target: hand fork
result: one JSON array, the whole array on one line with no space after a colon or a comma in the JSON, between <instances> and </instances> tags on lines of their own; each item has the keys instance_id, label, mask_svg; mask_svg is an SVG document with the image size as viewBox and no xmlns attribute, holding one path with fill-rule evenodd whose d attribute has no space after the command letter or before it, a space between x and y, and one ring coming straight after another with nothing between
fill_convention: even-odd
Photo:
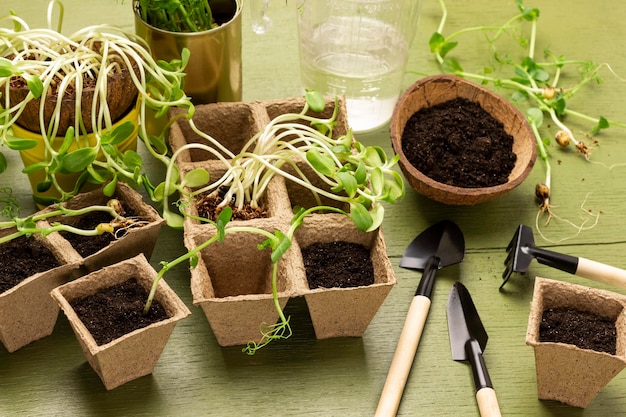
<instances>
[{"instance_id":1,"label":"hand fork","mask_svg":"<svg viewBox=\"0 0 626 417\"><path fill-rule=\"evenodd\" d=\"M505 261L506 268L503 274L503 282L500 289L505 285L513 272L526 273L532 260L536 258L539 263L579 276L618 287L626 288L626 271L615 267L581 257L576 257L540 248L535 246L532 228L520 224L507 248L508 255Z\"/></svg>"}]
</instances>

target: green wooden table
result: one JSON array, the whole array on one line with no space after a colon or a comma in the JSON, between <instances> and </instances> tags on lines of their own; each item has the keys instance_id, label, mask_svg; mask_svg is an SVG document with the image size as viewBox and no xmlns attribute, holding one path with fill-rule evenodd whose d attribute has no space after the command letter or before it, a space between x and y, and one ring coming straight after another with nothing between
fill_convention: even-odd
<instances>
[{"instance_id":1,"label":"green wooden table","mask_svg":"<svg viewBox=\"0 0 626 417\"><path fill-rule=\"evenodd\" d=\"M397 267L405 247L421 230L446 217L457 222L465 234L467 249L465 260L457 266L443 269L438 276L431 310L398 415L451 416L478 416L469 366L451 360L445 313L447 294L455 279L464 282L472 294L490 337L485 356L504 416L613 416L626 414L626 374L618 375L585 410L537 400L533 352L524 342L534 275L604 287L533 263L527 276L514 275L504 292L499 292L506 246L518 223L534 225L537 211L533 188L544 176L544 166L539 161L528 180L511 193L495 201L472 207L452 207L435 203L409 189L403 202L388 208L384 226L389 255L399 280L363 337L316 341L304 302L296 299L287 306L295 333L291 339L268 346L250 358L236 348L219 348L201 311L191 305L188 270L181 266L166 278L194 313L177 326L153 374L107 392L84 358L65 318L61 315L53 335L10 354L0 348L0 416L305 416L373 416L405 316L421 274ZM602 133L593 149L592 164L574 154L552 148L553 200L558 214L579 224L590 214L601 214L596 227L580 232L556 220L542 229L552 242L536 239L541 246L626 268L626 198L626 166L610 166L626 162L626 130L615 128ZM626 78L626 24L626 2L573 0L527 2L541 9L538 40L558 55L609 63L615 72ZM273 99L300 95L294 2L274 1L272 5L273 29L262 37L251 32L248 3L244 11L244 100ZM84 25L109 22L133 29L133 16L129 0L124 4L111 0L65 0L66 19L63 31L69 33ZM626 83L603 71L605 83L581 91L571 105L590 114L626 121L625 101ZM515 12L515 2L476 0L450 2L448 28L452 30L487 23L501 23ZM436 0L426 0L409 68L428 75L439 71L428 53L427 41L439 22L440 11ZM45 26L46 0L2 0L0 15L12 9L34 26ZM12 169L0 177L0 186L10 185L26 210L34 210L27 179L21 174L19 157L11 158ZM163 230L151 261L155 267L183 251L181 232ZM485 46L477 36L463 41L463 59L469 70L480 70L484 64ZM387 126L360 138L364 143L381 145L391 153ZM406 87L420 76L406 74Z\"/></svg>"}]
</instances>

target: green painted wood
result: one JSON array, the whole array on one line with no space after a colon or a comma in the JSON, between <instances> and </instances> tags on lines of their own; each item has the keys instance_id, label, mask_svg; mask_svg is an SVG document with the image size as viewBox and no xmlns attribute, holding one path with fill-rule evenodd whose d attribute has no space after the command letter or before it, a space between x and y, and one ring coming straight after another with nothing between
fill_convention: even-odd
<instances>
[{"instance_id":1,"label":"green painted wood","mask_svg":"<svg viewBox=\"0 0 626 417\"><path fill-rule=\"evenodd\" d=\"M409 190L404 201L387 209L384 231L398 282L363 337L316 341L303 299L291 301L287 308L295 331L293 338L267 347L251 358L236 348L219 348L201 311L191 305L188 270L179 266L165 278L192 310L192 316L178 324L153 374L107 392L84 358L65 318L61 316L53 334L10 355L0 348L0 415L13 416L248 416L366 416L374 413L402 325L420 275L397 266L406 245L427 226L446 217L458 223L466 235L467 253L463 263L440 271L428 320L398 415L452 416L478 416L469 366L451 361L444 304L451 284L459 278L468 286L490 336L485 356L504 416L614 416L626 413L626 374L619 374L584 411L557 403L536 400L533 351L524 342L534 275L607 288L534 263L527 276L514 275L505 292L498 292L506 246L518 223L534 224L537 207L534 200L534 184L543 178L543 167L539 162L527 182L503 198L473 207L449 207L428 200ZM561 215L576 221L583 212L579 207L587 199L586 208L602 213L597 227L557 244L537 239L540 245L623 267L626 248L626 167L609 169L603 166L554 149L554 162L553 201ZM542 14L538 38L558 55L609 63L618 74L626 77L626 54L624 50L626 3L604 0L597 1L575 0L565 1L537 1ZM259 37L250 31L249 4L244 8L244 100L290 97L300 94L294 2L273 1L271 13L275 21L271 32ZM65 33L84 25L110 22L132 29L133 21L130 0L122 4L113 0L65 0ZM572 104L589 113L625 121L624 84L604 72L605 84L582 91ZM448 28L454 30L481 23L500 23L515 11L514 1L498 2L499 9L489 0L450 1ZM438 25L439 11L436 0L426 0L409 69L426 75L438 71L428 54L426 41ZM626 161L625 130L614 129L598 137L599 143L593 150L593 160L609 165ZM46 0L3 0L0 16L12 9L34 26L45 25ZM34 210L27 181L21 173L20 159L13 155L9 172L0 176L0 185L11 185L27 212ZM153 266L183 251L181 232L163 230L152 259ZM463 40L463 59L470 71L483 67L485 52L479 38ZM369 144L378 144L390 151L387 126L359 138ZM554 241L573 236L573 230L553 222L545 231ZM406 74L406 87L419 76Z\"/></svg>"}]
</instances>

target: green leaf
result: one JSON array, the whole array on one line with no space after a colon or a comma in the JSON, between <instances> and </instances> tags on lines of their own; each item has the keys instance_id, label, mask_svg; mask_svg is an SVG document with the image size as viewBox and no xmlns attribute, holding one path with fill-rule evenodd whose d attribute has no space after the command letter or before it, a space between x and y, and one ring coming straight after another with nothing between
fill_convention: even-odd
<instances>
[{"instance_id":1,"label":"green leaf","mask_svg":"<svg viewBox=\"0 0 626 417\"><path fill-rule=\"evenodd\" d=\"M31 149L37 146L38 141L34 139L29 139L13 138L6 141L7 146L12 150L16 150L18 151L22 150Z\"/></svg>"},{"instance_id":2,"label":"green leaf","mask_svg":"<svg viewBox=\"0 0 626 417\"><path fill-rule=\"evenodd\" d=\"M367 170L363 161L361 160L358 165L356 170L355 171L354 176L357 182L357 184L362 185L366 183L367 179Z\"/></svg>"},{"instance_id":3,"label":"green leaf","mask_svg":"<svg viewBox=\"0 0 626 417\"><path fill-rule=\"evenodd\" d=\"M62 166L66 171L74 173L81 172L85 170L96 158L97 154L96 149L89 147L78 149L67 154L62 160Z\"/></svg>"},{"instance_id":4,"label":"green leaf","mask_svg":"<svg viewBox=\"0 0 626 417\"><path fill-rule=\"evenodd\" d=\"M453 58L445 58L442 65L444 72L449 73L459 73L463 72L463 68L457 60Z\"/></svg>"},{"instance_id":5,"label":"green leaf","mask_svg":"<svg viewBox=\"0 0 626 417\"><path fill-rule=\"evenodd\" d=\"M8 164L5 156L1 151L0 154L0 173L4 172L6 169Z\"/></svg>"},{"instance_id":6,"label":"green leaf","mask_svg":"<svg viewBox=\"0 0 626 417\"><path fill-rule=\"evenodd\" d=\"M113 179L105 186L103 188L103 194L108 197L112 197L114 194L116 189L117 183L117 175L115 175Z\"/></svg>"},{"instance_id":7,"label":"green leaf","mask_svg":"<svg viewBox=\"0 0 626 417\"><path fill-rule=\"evenodd\" d=\"M350 202L350 216L356 226L360 230L365 231L369 230L374 223L372 216L365 206L360 203L354 202Z\"/></svg>"},{"instance_id":8,"label":"green leaf","mask_svg":"<svg viewBox=\"0 0 626 417\"><path fill-rule=\"evenodd\" d=\"M173 228L178 230L183 229L184 219L181 215L174 213L169 210L165 210L163 214L163 217L169 227Z\"/></svg>"},{"instance_id":9,"label":"green leaf","mask_svg":"<svg viewBox=\"0 0 626 417\"><path fill-rule=\"evenodd\" d=\"M558 98L553 104L553 106L558 116L559 115L560 116L564 114L566 107L566 100L562 97Z\"/></svg>"},{"instance_id":10,"label":"green leaf","mask_svg":"<svg viewBox=\"0 0 626 417\"><path fill-rule=\"evenodd\" d=\"M25 74L22 76L25 78L30 91L33 95L36 98L40 98L43 92L43 83L39 77Z\"/></svg>"},{"instance_id":11,"label":"green leaf","mask_svg":"<svg viewBox=\"0 0 626 417\"><path fill-rule=\"evenodd\" d=\"M279 230L276 230L274 234L278 239L279 242L277 246L273 248L271 256L272 263L277 263L282 257L286 251L290 248L292 243L288 236Z\"/></svg>"},{"instance_id":12,"label":"green leaf","mask_svg":"<svg viewBox=\"0 0 626 417\"><path fill-rule=\"evenodd\" d=\"M440 51L445 43L445 37L441 34L438 32L434 32L429 40L429 44L430 52L433 53Z\"/></svg>"},{"instance_id":13,"label":"green leaf","mask_svg":"<svg viewBox=\"0 0 626 417\"><path fill-rule=\"evenodd\" d=\"M336 193L343 189L350 198L354 197L357 191L358 187L357 182L353 175L349 172L336 172L335 179L339 182L338 186L332 188L332 191Z\"/></svg>"},{"instance_id":14,"label":"green leaf","mask_svg":"<svg viewBox=\"0 0 626 417\"><path fill-rule=\"evenodd\" d=\"M543 121L543 113L539 108L533 107L528 109L526 113L528 121L533 124L538 128L542 125Z\"/></svg>"},{"instance_id":15,"label":"green leaf","mask_svg":"<svg viewBox=\"0 0 626 417\"><path fill-rule=\"evenodd\" d=\"M311 109L316 112L323 112L326 107L326 102L322 94L316 91L312 90L306 90L305 94L305 98L307 103Z\"/></svg>"},{"instance_id":16,"label":"green leaf","mask_svg":"<svg viewBox=\"0 0 626 417\"><path fill-rule=\"evenodd\" d=\"M309 163L315 170L324 175L328 176L332 176L336 169L335 163L329 156L323 155L316 149L310 149L306 154L306 158Z\"/></svg>"},{"instance_id":17,"label":"green leaf","mask_svg":"<svg viewBox=\"0 0 626 417\"><path fill-rule=\"evenodd\" d=\"M227 223L231 221L232 215L232 208L229 206L225 206L220 212L216 221L216 225L217 231L219 237L218 238L220 242L224 242L225 238L225 230Z\"/></svg>"},{"instance_id":18,"label":"green leaf","mask_svg":"<svg viewBox=\"0 0 626 417\"><path fill-rule=\"evenodd\" d=\"M107 140L106 142L102 137L103 143L107 143L114 145L118 145L129 138L133 133L135 129L134 123L130 121L127 121L117 126L112 130L106 132Z\"/></svg>"},{"instance_id":19,"label":"green leaf","mask_svg":"<svg viewBox=\"0 0 626 417\"><path fill-rule=\"evenodd\" d=\"M608 120L600 115L597 125L593 127L594 128L590 131L591 135L595 135L597 134L603 129L609 128L610 124Z\"/></svg>"},{"instance_id":20,"label":"green leaf","mask_svg":"<svg viewBox=\"0 0 626 417\"><path fill-rule=\"evenodd\" d=\"M8 77L15 75L19 75L21 72L15 67L11 61L6 58L2 57L0 57L0 76L1 78Z\"/></svg>"},{"instance_id":21,"label":"green leaf","mask_svg":"<svg viewBox=\"0 0 626 417\"><path fill-rule=\"evenodd\" d=\"M36 171L41 169L45 169L49 164L50 163L46 161L42 161L25 167L22 171L22 173L28 174Z\"/></svg>"},{"instance_id":22,"label":"green leaf","mask_svg":"<svg viewBox=\"0 0 626 417\"><path fill-rule=\"evenodd\" d=\"M181 186L192 188L200 187L207 184L210 180L210 174L206 169L202 168L197 168L190 171L184 176L182 181Z\"/></svg>"},{"instance_id":23,"label":"green leaf","mask_svg":"<svg viewBox=\"0 0 626 417\"><path fill-rule=\"evenodd\" d=\"M189 258L190 268L192 269L196 268L199 261L199 257L197 255L193 255Z\"/></svg>"},{"instance_id":24,"label":"green leaf","mask_svg":"<svg viewBox=\"0 0 626 417\"><path fill-rule=\"evenodd\" d=\"M375 196L383 194L385 185L385 179L384 174L381 168L377 167L372 171L370 180L372 192Z\"/></svg>"},{"instance_id":25,"label":"green leaf","mask_svg":"<svg viewBox=\"0 0 626 417\"><path fill-rule=\"evenodd\" d=\"M41 193L45 192L49 190L52 184L52 182L50 179L46 179L46 180L39 182L36 186L37 191Z\"/></svg>"},{"instance_id":26,"label":"green leaf","mask_svg":"<svg viewBox=\"0 0 626 417\"><path fill-rule=\"evenodd\" d=\"M140 169L142 165L142 159L140 155L135 151L131 150L128 150L124 152L123 159L124 164L128 167L134 170L135 169L139 168Z\"/></svg>"}]
</instances>

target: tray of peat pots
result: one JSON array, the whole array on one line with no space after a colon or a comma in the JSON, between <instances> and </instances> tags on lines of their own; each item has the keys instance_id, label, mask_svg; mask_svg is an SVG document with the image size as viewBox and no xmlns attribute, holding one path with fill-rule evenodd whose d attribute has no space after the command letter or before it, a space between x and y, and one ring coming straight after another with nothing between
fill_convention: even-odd
<instances>
[{"instance_id":1,"label":"tray of peat pots","mask_svg":"<svg viewBox=\"0 0 626 417\"><path fill-rule=\"evenodd\" d=\"M13 352L34 341L50 335L53 330L58 316L59 308L49 295L52 289L72 279L78 270L82 259L69 243L56 232L48 234L45 238L40 234L31 234L28 238L25 233L20 233L16 227L0 229L0 264L0 340L9 352ZM34 227L44 228L48 226L45 222L37 222Z\"/></svg>"},{"instance_id":2,"label":"tray of peat pots","mask_svg":"<svg viewBox=\"0 0 626 417\"><path fill-rule=\"evenodd\" d=\"M597 395L606 384L626 366L626 297L613 292L538 277L536 279L526 337L526 344L534 348L538 398L545 400L556 400L575 407L585 408Z\"/></svg>"},{"instance_id":3,"label":"tray of peat pots","mask_svg":"<svg viewBox=\"0 0 626 417\"><path fill-rule=\"evenodd\" d=\"M156 280L157 273L142 254L136 256L100 269L54 289L51 294L66 315L88 361L107 389L111 390L127 382L151 374L177 322L191 314L185 305L164 280ZM154 282L158 282L153 297L148 301Z\"/></svg>"},{"instance_id":4,"label":"tray of peat pots","mask_svg":"<svg viewBox=\"0 0 626 417\"><path fill-rule=\"evenodd\" d=\"M401 95L395 107L390 125L390 133L393 150L400 157L399 166L412 187L419 193L438 202L454 205L472 205L491 200L507 193L519 185L527 178L536 160L536 145L532 130L526 119L516 107L505 99L488 89L461 78L449 75L439 75L423 78L412 85Z\"/></svg>"},{"instance_id":5,"label":"tray of peat pots","mask_svg":"<svg viewBox=\"0 0 626 417\"><path fill-rule=\"evenodd\" d=\"M291 330L282 310L290 298L305 296L318 338L361 335L395 281L386 253L380 225L383 212L376 193L370 191L370 175L375 175L390 189L379 190L391 200L403 196L404 188L399 174L391 174L393 161L387 161L382 150L365 148L352 137L346 122L345 104L342 100L322 99L314 109L309 97L262 102L197 105L193 121L179 120L170 129L170 142L181 177L181 210L184 214L185 246L198 259L192 271L191 282L194 304L202 308L220 346L245 345L244 351L250 354L273 340L289 337ZM351 301L341 301L339 294L323 297L324 292L336 292L330 288L309 289L298 235L308 244L314 244L316 234L324 245L338 239L360 244L368 257L372 252L384 260L374 262L376 268L385 269L385 278L373 279L359 287L384 287L381 296L345 294ZM373 196L366 204L355 197L357 186L368 191L364 194ZM199 184L200 172L208 173L206 183ZM360 311L363 304L376 307L372 311ZM233 126L226 126L222 120L236 120ZM331 326L340 315L345 321ZM371 174L373 163L379 170ZM321 317L329 313L334 316L330 319ZM329 255L337 261L339 254Z\"/></svg>"},{"instance_id":6,"label":"tray of peat pots","mask_svg":"<svg viewBox=\"0 0 626 417\"><path fill-rule=\"evenodd\" d=\"M113 196L107 196L103 194L103 188L79 194L66 202L60 203L65 209L74 210L89 209L88 213L71 216L63 215L51 217L46 220L51 224L57 222L81 229L94 229L101 225L108 225L107 230L98 235L90 235L86 236L68 231L61 232L62 237L66 239L82 257L81 266L83 273L93 271L105 266L121 261L142 253L149 259L156 243L157 237L164 220L153 207L144 202L141 194L126 184L118 183ZM93 206L112 206L115 216L103 210L89 210ZM57 205L52 205L42 211L42 213L56 210Z\"/></svg>"}]
</instances>

